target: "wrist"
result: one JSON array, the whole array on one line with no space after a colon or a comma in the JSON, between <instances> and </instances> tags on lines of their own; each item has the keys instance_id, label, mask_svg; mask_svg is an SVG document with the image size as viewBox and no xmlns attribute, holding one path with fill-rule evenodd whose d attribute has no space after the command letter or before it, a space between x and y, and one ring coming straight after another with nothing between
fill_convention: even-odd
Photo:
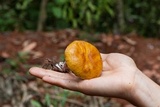
<instances>
[{"instance_id":1,"label":"wrist","mask_svg":"<svg viewBox=\"0 0 160 107\"><path fill-rule=\"evenodd\" d=\"M153 106L155 107L160 106L160 102L159 97L160 99L160 93L158 92L160 89L160 87L158 85L145 75L139 70L135 73L135 76L134 83L131 89L130 90L130 96L127 96L131 98L127 98L131 100L129 101L137 106L142 106L149 107Z\"/></svg>"}]
</instances>

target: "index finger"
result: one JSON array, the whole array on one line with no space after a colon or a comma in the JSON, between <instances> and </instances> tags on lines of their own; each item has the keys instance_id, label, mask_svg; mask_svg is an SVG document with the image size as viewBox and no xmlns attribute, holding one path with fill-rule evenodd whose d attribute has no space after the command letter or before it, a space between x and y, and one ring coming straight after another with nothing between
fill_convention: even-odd
<instances>
[{"instance_id":1,"label":"index finger","mask_svg":"<svg viewBox=\"0 0 160 107\"><path fill-rule=\"evenodd\" d=\"M41 78L46 75L45 71L46 70L38 67L33 67L29 69L29 73L33 75L34 76Z\"/></svg>"},{"instance_id":2,"label":"index finger","mask_svg":"<svg viewBox=\"0 0 160 107\"><path fill-rule=\"evenodd\" d=\"M32 69L31 67L29 71L31 75L32 74L34 76L38 77L39 78L43 78L45 76L54 77L64 79L69 79L67 78L73 79L77 79L77 77L71 73L63 73L51 70L49 70L37 67L32 67Z\"/></svg>"}]
</instances>

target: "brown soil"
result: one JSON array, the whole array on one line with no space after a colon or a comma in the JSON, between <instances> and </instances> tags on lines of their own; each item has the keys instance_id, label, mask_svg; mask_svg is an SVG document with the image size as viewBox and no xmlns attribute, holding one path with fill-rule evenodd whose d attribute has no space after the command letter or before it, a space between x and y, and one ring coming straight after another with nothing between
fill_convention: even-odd
<instances>
[{"instance_id":1,"label":"brown soil","mask_svg":"<svg viewBox=\"0 0 160 107\"><path fill-rule=\"evenodd\" d=\"M37 85L38 84L43 86L46 83L40 82L35 78L27 74L28 70L31 66L37 66L41 65L46 58L56 58L59 60L63 59L63 53L66 46L72 41L78 39L82 39L90 42L98 48L100 52L106 53L110 53L115 52L126 54L134 59L139 69L154 81L160 85L160 39L154 38L145 38L132 33L127 35L115 35L102 33L100 34L89 34L82 32L70 29L61 30L52 32L30 32L30 31L22 33L16 32L10 32L0 33L0 71L5 71L6 73L6 68L10 68L10 70L14 70L20 77L24 78L28 80L23 80L27 87L30 87L27 85L33 83ZM9 98L4 95L3 97L0 97L0 106L8 105L13 107L13 97L15 94L13 91ZM125 101L117 99L112 99L107 102L107 104L115 102L121 107L123 106L127 106L130 104ZM0 79L7 82L7 79L13 79L12 76L15 77L15 74L12 75L1 72L0 75ZM44 90L41 86L42 89L34 89L40 92L36 93L44 93L45 88ZM16 63L18 65L11 65L11 63L7 63L8 60ZM89 103L82 100L84 99L76 97L82 103ZM4 92L3 91L3 87L0 87L0 93ZM8 89L14 89L15 85L8 85L13 87ZM19 54L21 53L28 53L27 55ZM26 59L24 62L20 60ZM86 38L85 35L89 35ZM0 85L4 84L0 82ZM111 106L105 106L108 107L113 107ZM64 106L67 107L67 104ZM26 88L27 90L30 88ZM17 91L18 93L18 88ZM15 100L18 101L20 100ZM37 100L40 101L42 100ZM28 106L23 106L26 107ZM78 107L80 106L75 106Z\"/></svg>"}]
</instances>

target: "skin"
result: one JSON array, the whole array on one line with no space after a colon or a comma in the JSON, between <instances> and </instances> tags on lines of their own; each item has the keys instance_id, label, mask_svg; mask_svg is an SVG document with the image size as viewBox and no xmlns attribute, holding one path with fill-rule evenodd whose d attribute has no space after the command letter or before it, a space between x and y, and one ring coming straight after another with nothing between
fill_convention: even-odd
<instances>
[{"instance_id":1,"label":"skin","mask_svg":"<svg viewBox=\"0 0 160 107\"><path fill-rule=\"evenodd\" d=\"M32 67L29 71L31 74L42 79L44 81L53 85L54 85L67 89L84 93L84 94L97 96L112 97L121 98L126 100L137 106L146 107L160 107L160 87L154 82L142 73L137 67L134 61L129 57L125 55L117 53L113 53L109 54L101 54L101 55L103 62L103 70L101 76L99 77L87 80L83 80L77 77L71 73L64 73L54 72L50 70L46 70L41 68L36 67Z\"/></svg>"}]
</instances>

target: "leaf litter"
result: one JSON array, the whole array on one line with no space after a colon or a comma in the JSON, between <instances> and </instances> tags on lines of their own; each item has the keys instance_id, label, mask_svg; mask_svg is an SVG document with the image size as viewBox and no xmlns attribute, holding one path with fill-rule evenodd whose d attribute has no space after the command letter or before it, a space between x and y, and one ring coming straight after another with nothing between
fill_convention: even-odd
<instances>
[{"instance_id":1,"label":"leaf litter","mask_svg":"<svg viewBox=\"0 0 160 107\"><path fill-rule=\"evenodd\" d=\"M64 58L63 53L65 48L68 44L74 40L79 39L87 40L92 43L98 48L100 52L107 53L117 52L125 54L133 58L137 65L140 70L158 84L160 85L160 39L156 38L146 38L139 36L135 34L121 35L108 34L104 33L98 34L90 34L85 39L84 36L88 34L81 31L74 30L70 29L65 29L49 32L33 32L29 31L25 32L10 32L7 37L0 32L0 96L0 106L3 107L56 107L118 107L134 107L128 102L120 99L114 98L108 98L93 96L88 96L80 93L67 90L54 86L45 83L39 79L32 76L28 73L29 68L33 66L41 66L46 58L50 58L57 57L57 60L61 60ZM27 53L20 56L19 55L20 52ZM14 63L14 66L11 64Z\"/></svg>"}]
</instances>

